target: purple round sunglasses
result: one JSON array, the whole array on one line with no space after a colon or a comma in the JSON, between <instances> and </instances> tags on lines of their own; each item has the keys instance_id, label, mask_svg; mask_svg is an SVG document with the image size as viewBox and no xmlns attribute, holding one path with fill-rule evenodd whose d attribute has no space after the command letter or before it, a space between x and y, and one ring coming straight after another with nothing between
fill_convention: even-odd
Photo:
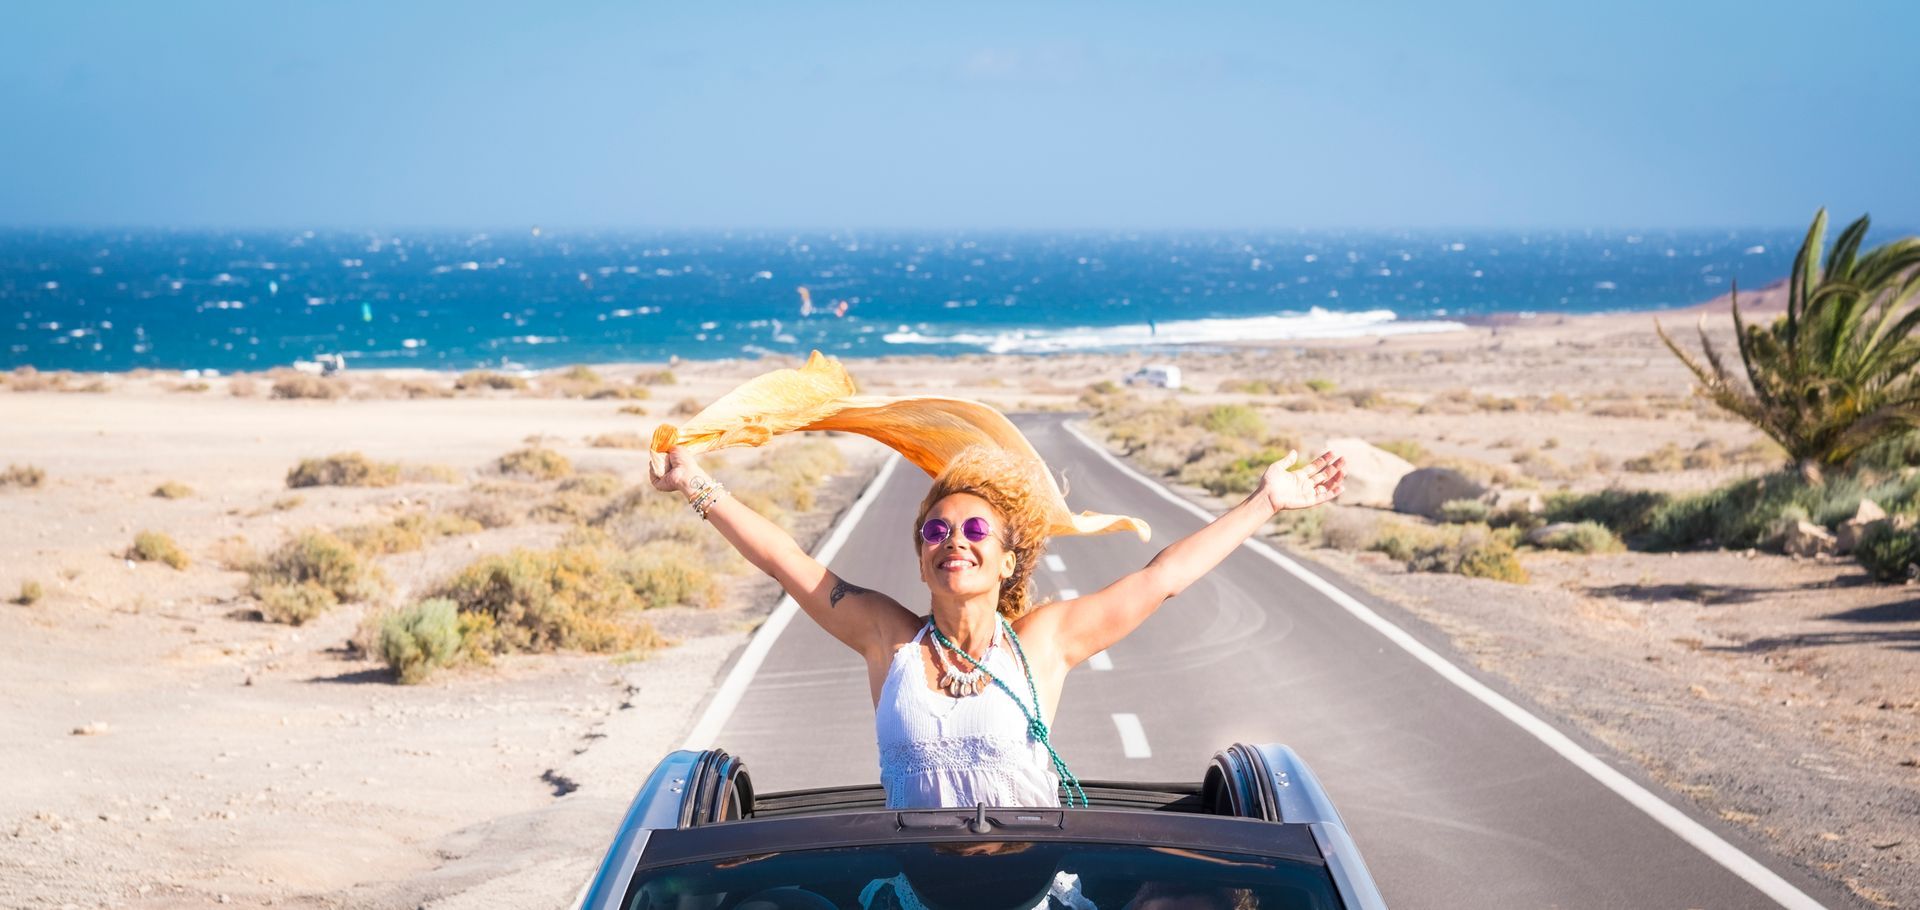
<instances>
[{"instance_id":1,"label":"purple round sunglasses","mask_svg":"<svg viewBox=\"0 0 1920 910\"><path fill-rule=\"evenodd\" d=\"M920 530L920 535L925 543L935 546L944 542L954 533L951 524L944 519L934 518L925 522ZM969 541L978 542L990 536L992 529L987 519L978 516L965 519L961 524L961 532Z\"/></svg>"}]
</instances>

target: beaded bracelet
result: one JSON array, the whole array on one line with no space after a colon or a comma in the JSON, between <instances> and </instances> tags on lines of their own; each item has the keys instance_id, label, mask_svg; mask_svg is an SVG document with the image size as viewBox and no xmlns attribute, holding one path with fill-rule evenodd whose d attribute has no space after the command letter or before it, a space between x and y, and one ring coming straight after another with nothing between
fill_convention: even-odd
<instances>
[{"instance_id":1,"label":"beaded bracelet","mask_svg":"<svg viewBox=\"0 0 1920 910\"><path fill-rule=\"evenodd\" d=\"M703 520L707 520L710 510L721 494L725 492L724 485L719 482L715 481L702 488L700 492L690 504L691 509Z\"/></svg>"}]
</instances>

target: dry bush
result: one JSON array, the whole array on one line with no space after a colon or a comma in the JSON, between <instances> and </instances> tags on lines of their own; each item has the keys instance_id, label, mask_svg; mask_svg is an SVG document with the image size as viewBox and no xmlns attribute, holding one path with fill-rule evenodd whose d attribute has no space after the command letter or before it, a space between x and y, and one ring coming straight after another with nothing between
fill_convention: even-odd
<instances>
[{"instance_id":1,"label":"dry bush","mask_svg":"<svg viewBox=\"0 0 1920 910\"><path fill-rule=\"evenodd\" d=\"M456 381L454 388L459 391L498 390L514 391L525 390L529 387L527 380L490 371L476 370L462 374Z\"/></svg>"},{"instance_id":2,"label":"dry bush","mask_svg":"<svg viewBox=\"0 0 1920 910\"><path fill-rule=\"evenodd\" d=\"M1358 509L1336 507L1329 510L1321 525L1321 545L1343 551L1359 551L1369 549L1378 534L1378 518L1369 512Z\"/></svg>"},{"instance_id":3,"label":"dry bush","mask_svg":"<svg viewBox=\"0 0 1920 910\"><path fill-rule=\"evenodd\" d=\"M589 442L590 446L596 448L612 448L634 450L643 450L648 448L650 442L647 438L635 433L611 433L593 437Z\"/></svg>"},{"instance_id":4,"label":"dry bush","mask_svg":"<svg viewBox=\"0 0 1920 910\"><path fill-rule=\"evenodd\" d=\"M1591 409L1589 413L1595 416L1614 418L1639 419L1653 418L1658 415L1637 399L1607 401Z\"/></svg>"},{"instance_id":5,"label":"dry bush","mask_svg":"<svg viewBox=\"0 0 1920 910\"><path fill-rule=\"evenodd\" d=\"M152 492L151 496L170 500L186 498L192 496L194 492L192 488L184 484L173 481L168 481L160 484Z\"/></svg>"},{"instance_id":6,"label":"dry bush","mask_svg":"<svg viewBox=\"0 0 1920 910\"><path fill-rule=\"evenodd\" d=\"M451 466L442 464L411 464L400 466L399 481L409 483L433 483L456 484L463 480L462 471Z\"/></svg>"},{"instance_id":7,"label":"dry bush","mask_svg":"<svg viewBox=\"0 0 1920 910\"><path fill-rule=\"evenodd\" d=\"M267 621L299 626L323 614L338 604L338 597L333 591L318 582L308 580L293 584L269 584L257 586L253 591L260 603L261 614Z\"/></svg>"},{"instance_id":8,"label":"dry bush","mask_svg":"<svg viewBox=\"0 0 1920 910\"><path fill-rule=\"evenodd\" d=\"M33 465L10 464L5 471L0 471L0 490L12 488L28 489L40 487L45 481L45 471Z\"/></svg>"},{"instance_id":9,"label":"dry bush","mask_svg":"<svg viewBox=\"0 0 1920 910\"><path fill-rule=\"evenodd\" d=\"M1532 449L1522 449L1511 456L1512 463L1519 467L1524 475L1537 480L1559 480L1570 476L1566 468L1559 461L1548 455Z\"/></svg>"},{"instance_id":10,"label":"dry bush","mask_svg":"<svg viewBox=\"0 0 1920 910\"><path fill-rule=\"evenodd\" d=\"M571 547L541 551L523 549L484 557L459 572L433 594L453 601L461 612L485 616L494 624L494 650L535 651L566 649L609 651L657 645L661 640L650 624L634 615L646 606L629 579L601 548Z\"/></svg>"},{"instance_id":11,"label":"dry bush","mask_svg":"<svg viewBox=\"0 0 1920 910\"><path fill-rule=\"evenodd\" d=\"M354 547L334 534L320 530L311 529L302 532L252 568L249 590L264 600L268 591L283 597L296 596L276 589L297 588L309 583L324 589L339 602L352 602L371 599L385 589L385 581L378 569L366 563ZM298 596L309 597L311 592Z\"/></svg>"},{"instance_id":12,"label":"dry bush","mask_svg":"<svg viewBox=\"0 0 1920 910\"><path fill-rule=\"evenodd\" d=\"M1622 464L1625 470L1638 473L1672 473L1685 468L1686 454L1674 443L1666 443L1658 449L1640 456L1628 459Z\"/></svg>"},{"instance_id":13,"label":"dry bush","mask_svg":"<svg viewBox=\"0 0 1920 910\"><path fill-rule=\"evenodd\" d=\"M306 399L331 400L345 396L349 390L344 382L301 373L279 374L274 380L270 390L270 397L276 399Z\"/></svg>"},{"instance_id":14,"label":"dry bush","mask_svg":"<svg viewBox=\"0 0 1920 910\"><path fill-rule=\"evenodd\" d=\"M718 607L721 602L722 587L714 571L708 566L707 557L699 548L690 545L659 542L635 551L622 560L621 570L628 578L635 592L650 608L683 604L711 608Z\"/></svg>"},{"instance_id":15,"label":"dry bush","mask_svg":"<svg viewBox=\"0 0 1920 910\"><path fill-rule=\"evenodd\" d=\"M297 494L279 498L269 504L269 510L279 512L288 511L302 505L305 501L304 496Z\"/></svg>"},{"instance_id":16,"label":"dry bush","mask_svg":"<svg viewBox=\"0 0 1920 910\"><path fill-rule=\"evenodd\" d=\"M1440 520L1449 524L1458 524L1487 523L1492 515L1492 507L1487 501L1476 499L1456 499L1440 504Z\"/></svg>"},{"instance_id":17,"label":"dry bush","mask_svg":"<svg viewBox=\"0 0 1920 910\"><path fill-rule=\"evenodd\" d=\"M1277 379L1227 379L1216 385L1216 391L1223 394L1240 394L1274 396L1293 393L1299 388L1295 383Z\"/></svg>"},{"instance_id":18,"label":"dry bush","mask_svg":"<svg viewBox=\"0 0 1920 910\"><path fill-rule=\"evenodd\" d=\"M305 459L287 474L286 483L289 488L323 486L386 487L397 483L400 477L400 468L397 464L372 461L359 452L344 452L317 459Z\"/></svg>"},{"instance_id":19,"label":"dry bush","mask_svg":"<svg viewBox=\"0 0 1920 910\"><path fill-rule=\"evenodd\" d=\"M525 516L524 510L516 505L517 498L488 493L480 493L452 509L453 514L472 520L487 530L511 526Z\"/></svg>"},{"instance_id":20,"label":"dry bush","mask_svg":"<svg viewBox=\"0 0 1920 910\"><path fill-rule=\"evenodd\" d=\"M243 398L251 398L258 396L258 387L256 382L253 378L242 375L237 375L229 378L227 384L229 393L232 397Z\"/></svg>"},{"instance_id":21,"label":"dry bush","mask_svg":"<svg viewBox=\"0 0 1920 910\"><path fill-rule=\"evenodd\" d=\"M591 520L592 526L606 531L627 548L638 548L656 541L673 541L700 543L709 540L713 532L687 506L680 497L663 494L649 486L638 486L603 507Z\"/></svg>"},{"instance_id":22,"label":"dry bush","mask_svg":"<svg viewBox=\"0 0 1920 910\"><path fill-rule=\"evenodd\" d=\"M210 383L199 381L192 382L170 383L164 386L168 391L176 393L200 393L208 391L211 387Z\"/></svg>"},{"instance_id":23,"label":"dry bush","mask_svg":"<svg viewBox=\"0 0 1920 910\"><path fill-rule=\"evenodd\" d=\"M44 589L38 581L32 580L22 581L18 594L13 602L22 606L31 606L41 600L44 595Z\"/></svg>"},{"instance_id":24,"label":"dry bush","mask_svg":"<svg viewBox=\"0 0 1920 910\"><path fill-rule=\"evenodd\" d=\"M560 374L559 378L569 381L592 385L599 385L604 382L603 378L594 370L584 365L574 365Z\"/></svg>"},{"instance_id":25,"label":"dry bush","mask_svg":"<svg viewBox=\"0 0 1920 910\"><path fill-rule=\"evenodd\" d=\"M562 481L557 488L561 493L577 493L588 496L600 497L609 496L619 491L621 484L620 478L615 474L603 472L594 472L581 474Z\"/></svg>"},{"instance_id":26,"label":"dry bush","mask_svg":"<svg viewBox=\"0 0 1920 910\"><path fill-rule=\"evenodd\" d=\"M619 408L617 413L625 415L644 416L648 415L648 410L643 406L639 405L629 404Z\"/></svg>"},{"instance_id":27,"label":"dry bush","mask_svg":"<svg viewBox=\"0 0 1920 910\"><path fill-rule=\"evenodd\" d=\"M640 386L605 386L594 390L585 396L592 400L643 400L651 398L651 393L648 388Z\"/></svg>"},{"instance_id":28,"label":"dry bush","mask_svg":"<svg viewBox=\"0 0 1920 910\"><path fill-rule=\"evenodd\" d=\"M519 450L501 456L497 463L498 468L503 474L540 480L552 480L570 475L573 469L570 461L556 451L537 446Z\"/></svg>"},{"instance_id":29,"label":"dry bush","mask_svg":"<svg viewBox=\"0 0 1920 910\"><path fill-rule=\"evenodd\" d=\"M677 385L677 379L674 373L668 368L655 371L643 371L635 376L633 380L635 384L648 386L663 385Z\"/></svg>"},{"instance_id":30,"label":"dry bush","mask_svg":"<svg viewBox=\"0 0 1920 910\"><path fill-rule=\"evenodd\" d=\"M455 390L447 385L415 379L398 379L375 375L362 380L354 390L354 398L361 399L396 400L444 399L454 397Z\"/></svg>"},{"instance_id":31,"label":"dry bush","mask_svg":"<svg viewBox=\"0 0 1920 910\"><path fill-rule=\"evenodd\" d=\"M1689 470L1718 470L1726 464L1726 458L1718 446L1711 441L1703 441L1697 445L1683 457L1682 466Z\"/></svg>"},{"instance_id":32,"label":"dry bush","mask_svg":"<svg viewBox=\"0 0 1920 910\"><path fill-rule=\"evenodd\" d=\"M171 537L161 532L151 531L142 531L137 534L131 547L126 554L127 558L139 561L161 562L177 570L185 570L191 562L186 554Z\"/></svg>"},{"instance_id":33,"label":"dry bush","mask_svg":"<svg viewBox=\"0 0 1920 910\"><path fill-rule=\"evenodd\" d=\"M689 417L699 413L704 408L699 400L688 396L676 402L669 411L669 415L675 417Z\"/></svg>"},{"instance_id":34,"label":"dry bush","mask_svg":"<svg viewBox=\"0 0 1920 910\"><path fill-rule=\"evenodd\" d=\"M359 525L341 529L338 537L365 555L387 555L418 550L429 544L448 537L474 533L484 529L480 521L455 513L414 513L401 516L388 523Z\"/></svg>"},{"instance_id":35,"label":"dry bush","mask_svg":"<svg viewBox=\"0 0 1920 910\"><path fill-rule=\"evenodd\" d=\"M259 562L259 554L244 537L237 535L230 535L215 542L209 549L209 557L214 564L228 570L237 571L251 571Z\"/></svg>"},{"instance_id":36,"label":"dry bush","mask_svg":"<svg viewBox=\"0 0 1920 910\"><path fill-rule=\"evenodd\" d=\"M1458 574L1513 583L1524 583L1530 579L1513 548L1513 533L1492 530L1483 525L1466 525L1435 529L1394 521L1381 522L1370 548L1406 564L1410 571Z\"/></svg>"},{"instance_id":37,"label":"dry bush","mask_svg":"<svg viewBox=\"0 0 1920 910\"><path fill-rule=\"evenodd\" d=\"M1412 440L1399 439L1385 441L1373 444L1377 448L1399 457L1417 467L1425 466L1431 455L1420 443Z\"/></svg>"}]
</instances>

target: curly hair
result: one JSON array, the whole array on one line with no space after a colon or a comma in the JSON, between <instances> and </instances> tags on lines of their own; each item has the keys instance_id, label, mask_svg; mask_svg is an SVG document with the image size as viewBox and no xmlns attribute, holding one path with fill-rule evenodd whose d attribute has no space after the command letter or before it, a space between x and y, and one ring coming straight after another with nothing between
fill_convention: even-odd
<instances>
[{"instance_id":1,"label":"curly hair","mask_svg":"<svg viewBox=\"0 0 1920 910\"><path fill-rule=\"evenodd\" d=\"M912 544L917 555L922 545L918 530L936 504L950 494L965 493L981 497L1003 517L1007 532L1001 543L1016 556L1013 575L1002 583L997 610L1008 619L1017 618L1031 607L1031 578L1049 540L1045 508L1047 483L1043 465L1031 459L996 448L975 445L962 451L935 477L913 523Z\"/></svg>"}]
</instances>

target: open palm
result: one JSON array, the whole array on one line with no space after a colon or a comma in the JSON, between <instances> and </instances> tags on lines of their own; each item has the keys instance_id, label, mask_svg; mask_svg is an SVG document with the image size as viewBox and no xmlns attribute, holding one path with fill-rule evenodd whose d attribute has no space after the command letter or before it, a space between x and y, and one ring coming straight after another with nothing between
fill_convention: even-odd
<instances>
[{"instance_id":1,"label":"open palm","mask_svg":"<svg viewBox=\"0 0 1920 910\"><path fill-rule=\"evenodd\" d=\"M1276 510L1294 510L1308 508L1328 502L1340 494L1344 477L1344 459L1331 452L1324 453L1303 467L1294 469L1299 453L1290 451L1286 456L1270 465L1262 476L1258 492L1264 493Z\"/></svg>"}]
</instances>

